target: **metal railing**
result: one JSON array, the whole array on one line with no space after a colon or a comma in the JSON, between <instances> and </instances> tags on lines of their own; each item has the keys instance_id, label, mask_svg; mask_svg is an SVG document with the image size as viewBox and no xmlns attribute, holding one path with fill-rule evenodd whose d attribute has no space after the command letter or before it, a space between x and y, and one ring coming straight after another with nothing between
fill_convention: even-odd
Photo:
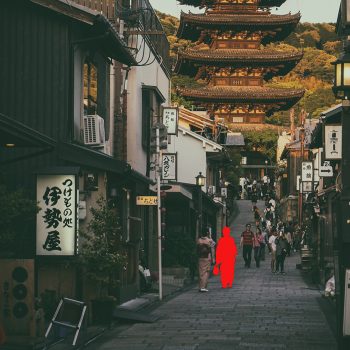
<instances>
[{"instance_id":1,"label":"metal railing","mask_svg":"<svg viewBox=\"0 0 350 350\"><path fill-rule=\"evenodd\" d=\"M119 18L124 20L126 25L126 35L142 35L143 37L151 48L158 61L166 70L170 74L171 69L170 56L170 45L161 23L160 22L153 8L148 0L69 0L79 5L85 6L104 14L116 27L117 27ZM115 29L119 32L119 27Z\"/></svg>"}]
</instances>

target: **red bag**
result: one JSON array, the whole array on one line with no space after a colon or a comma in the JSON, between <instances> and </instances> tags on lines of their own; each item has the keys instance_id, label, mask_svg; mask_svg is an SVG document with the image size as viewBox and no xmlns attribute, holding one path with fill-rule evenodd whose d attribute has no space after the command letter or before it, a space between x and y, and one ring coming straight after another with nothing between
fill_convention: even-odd
<instances>
[{"instance_id":1,"label":"red bag","mask_svg":"<svg viewBox=\"0 0 350 350\"><path fill-rule=\"evenodd\" d=\"M218 275L219 273L219 268L216 264L213 269L213 275Z\"/></svg>"}]
</instances>

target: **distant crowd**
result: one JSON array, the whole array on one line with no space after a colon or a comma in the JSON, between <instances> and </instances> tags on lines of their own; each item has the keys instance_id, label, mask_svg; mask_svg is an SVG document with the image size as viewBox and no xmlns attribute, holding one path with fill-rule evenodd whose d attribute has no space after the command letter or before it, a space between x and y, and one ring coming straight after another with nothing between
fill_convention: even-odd
<instances>
[{"instance_id":1,"label":"distant crowd","mask_svg":"<svg viewBox=\"0 0 350 350\"><path fill-rule=\"evenodd\" d=\"M271 256L271 272L275 274L278 273L285 274L284 264L286 257L300 249L301 233L296 224L292 222L284 223L280 221L276 212L276 200L271 196L267 195L265 199L265 208L262 213L257 206L257 200L256 196L252 196L252 211L256 229L252 230L252 225L248 223L245 230L241 235L241 240L240 244L243 249L243 257L246 268L250 268L253 254L256 267L259 268L261 261L264 261L267 253Z\"/></svg>"}]
</instances>

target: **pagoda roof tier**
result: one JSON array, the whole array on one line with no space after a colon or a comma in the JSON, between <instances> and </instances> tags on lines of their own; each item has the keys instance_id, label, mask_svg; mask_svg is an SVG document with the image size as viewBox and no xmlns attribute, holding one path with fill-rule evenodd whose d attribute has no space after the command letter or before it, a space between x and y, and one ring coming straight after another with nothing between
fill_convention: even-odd
<instances>
[{"instance_id":1,"label":"pagoda roof tier","mask_svg":"<svg viewBox=\"0 0 350 350\"><path fill-rule=\"evenodd\" d=\"M177 34L179 38L193 41L197 41L201 35L202 31L208 31L208 35L211 30L217 32L233 31L241 32L246 30L252 32L262 32L262 44L266 44L273 41L280 41L286 38L294 29L299 22L301 17L300 13L283 15L273 15L271 14L262 16L261 14L242 14L236 15L195 14L182 12L181 14L180 23Z\"/></svg>"},{"instance_id":2,"label":"pagoda roof tier","mask_svg":"<svg viewBox=\"0 0 350 350\"><path fill-rule=\"evenodd\" d=\"M215 0L176 0L182 5L188 5L201 8L206 7L211 7L216 3L219 1ZM278 7L282 5L282 4L286 2L286 0L260 0L259 5L259 7Z\"/></svg>"},{"instance_id":3,"label":"pagoda roof tier","mask_svg":"<svg viewBox=\"0 0 350 350\"><path fill-rule=\"evenodd\" d=\"M261 50L255 49L225 49L209 50L211 49L201 50L190 49L178 52L178 59L174 71L177 74L188 75L192 77L196 76L200 68L204 66L221 67L267 67L276 67L276 74L271 73L265 78L269 79L275 75L282 75L286 74L295 67L298 62L302 59L304 53L296 51L286 52L267 49L265 48Z\"/></svg>"},{"instance_id":4,"label":"pagoda roof tier","mask_svg":"<svg viewBox=\"0 0 350 350\"><path fill-rule=\"evenodd\" d=\"M263 105L271 105L272 112L279 110L287 110L299 101L304 95L305 91L300 89L296 90L292 89L272 88L266 87L251 87L245 86L241 87L233 86L208 86L198 89L179 88L178 93L186 99L192 101L196 104L212 104L217 105L228 104L235 105L240 104Z\"/></svg>"}]
</instances>

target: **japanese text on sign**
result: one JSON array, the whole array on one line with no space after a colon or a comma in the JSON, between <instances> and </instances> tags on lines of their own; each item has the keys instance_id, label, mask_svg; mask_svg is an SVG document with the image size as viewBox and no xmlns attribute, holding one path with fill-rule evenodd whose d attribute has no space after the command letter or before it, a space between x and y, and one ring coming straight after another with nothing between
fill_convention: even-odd
<instances>
[{"instance_id":1,"label":"japanese text on sign","mask_svg":"<svg viewBox=\"0 0 350 350\"><path fill-rule=\"evenodd\" d=\"M162 156L162 179L165 180L175 180L176 182L177 173L176 168L177 170L177 155L173 153L164 153Z\"/></svg>"},{"instance_id":2,"label":"japanese text on sign","mask_svg":"<svg viewBox=\"0 0 350 350\"><path fill-rule=\"evenodd\" d=\"M175 135L177 134L178 114L178 110L177 108L173 108L167 107L163 109L163 124L167 127L167 131L168 135Z\"/></svg>"},{"instance_id":3,"label":"japanese text on sign","mask_svg":"<svg viewBox=\"0 0 350 350\"><path fill-rule=\"evenodd\" d=\"M74 175L38 175L37 182L37 199L39 203L40 210L37 215L37 232L36 249L37 255L59 255L66 256L75 254L76 228L76 188Z\"/></svg>"},{"instance_id":4,"label":"japanese text on sign","mask_svg":"<svg viewBox=\"0 0 350 350\"><path fill-rule=\"evenodd\" d=\"M342 157L342 126L340 125L326 125L325 128L325 159L341 159Z\"/></svg>"},{"instance_id":5,"label":"japanese text on sign","mask_svg":"<svg viewBox=\"0 0 350 350\"><path fill-rule=\"evenodd\" d=\"M303 162L302 165L302 182L312 182L313 180L313 162Z\"/></svg>"},{"instance_id":6,"label":"japanese text on sign","mask_svg":"<svg viewBox=\"0 0 350 350\"><path fill-rule=\"evenodd\" d=\"M157 196L137 196L136 199L136 204L139 205L151 206L159 204L158 203Z\"/></svg>"}]
</instances>

